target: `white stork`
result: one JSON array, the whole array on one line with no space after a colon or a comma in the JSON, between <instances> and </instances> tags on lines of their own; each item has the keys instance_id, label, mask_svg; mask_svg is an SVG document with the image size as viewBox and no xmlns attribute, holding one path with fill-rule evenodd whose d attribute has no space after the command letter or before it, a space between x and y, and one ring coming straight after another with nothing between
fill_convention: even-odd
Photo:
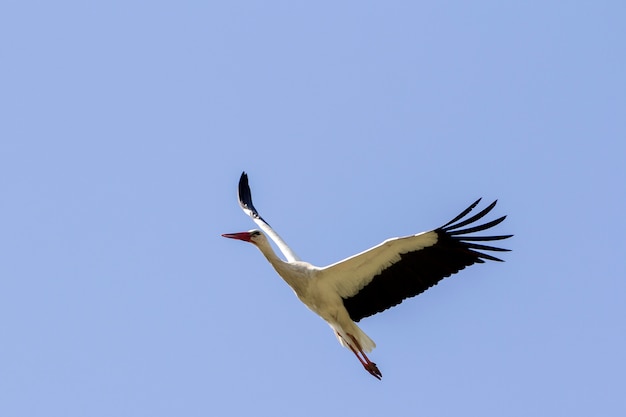
<instances>
[{"instance_id":1,"label":"white stork","mask_svg":"<svg viewBox=\"0 0 626 417\"><path fill-rule=\"evenodd\" d=\"M340 344L350 349L367 371L379 380L383 376L376 365L365 355L377 345L354 323L401 303L405 299L420 294L443 279L475 263L482 263L486 260L503 261L482 251L509 251L505 249L472 242L493 241L509 238L513 235L485 236L469 236L468 234L488 229L501 223L506 216L478 225L463 229L461 228L476 222L492 210L497 200L475 215L462 220L479 203L480 198L452 220L439 228L414 235L389 239L372 248L326 267L317 267L301 260L260 215L253 205L247 175L244 171L240 178L238 192L239 203L245 213L274 241L285 257L286 261L279 258L273 250L264 233L255 229L245 232L226 234L221 236L253 243L257 247L305 305L325 320L333 330Z\"/></svg>"}]
</instances>

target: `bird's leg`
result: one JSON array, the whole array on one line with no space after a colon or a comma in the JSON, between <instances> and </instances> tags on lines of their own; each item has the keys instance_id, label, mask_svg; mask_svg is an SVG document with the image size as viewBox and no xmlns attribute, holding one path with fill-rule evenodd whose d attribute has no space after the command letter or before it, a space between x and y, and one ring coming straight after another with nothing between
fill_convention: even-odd
<instances>
[{"instance_id":1,"label":"bird's leg","mask_svg":"<svg viewBox=\"0 0 626 417\"><path fill-rule=\"evenodd\" d=\"M348 345L359 361L362 364L366 371L376 378L381 380L382 374L375 363L370 360L364 352L356 339L352 334L348 334L354 344L350 343L347 343Z\"/></svg>"}]
</instances>

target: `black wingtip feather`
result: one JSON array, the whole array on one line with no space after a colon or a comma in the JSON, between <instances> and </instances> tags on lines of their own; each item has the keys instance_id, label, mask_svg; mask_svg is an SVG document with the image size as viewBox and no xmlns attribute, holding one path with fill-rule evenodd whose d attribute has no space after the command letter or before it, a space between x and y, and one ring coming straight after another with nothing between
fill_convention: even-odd
<instances>
[{"instance_id":1,"label":"black wingtip feather","mask_svg":"<svg viewBox=\"0 0 626 417\"><path fill-rule=\"evenodd\" d=\"M464 245L469 248L481 250L499 251L503 252L510 251L510 249L507 249L491 246L465 242Z\"/></svg>"},{"instance_id":2,"label":"black wingtip feather","mask_svg":"<svg viewBox=\"0 0 626 417\"><path fill-rule=\"evenodd\" d=\"M493 202L488 206L477 214L461 222L448 227L444 229L449 230L457 229L466 225L469 224L476 222L490 212L495 206L497 202L497 200Z\"/></svg>"},{"instance_id":3,"label":"black wingtip feather","mask_svg":"<svg viewBox=\"0 0 626 417\"><path fill-rule=\"evenodd\" d=\"M452 236L463 234L467 234L476 232L488 229L497 225L503 221L507 216L503 216L499 218L484 224L475 226L470 228L459 230L455 230L456 226L445 229L446 233Z\"/></svg>"},{"instance_id":4,"label":"black wingtip feather","mask_svg":"<svg viewBox=\"0 0 626 417\"><path fill-rule=\"evenodd\" d=\"M465 236L461 238L465 241L484 241L501 240L509 238L515 235L510 235L488 236Z\"/></svg>"},{"instance_id":5,"label":"black wingtip feather","mask_svg":"<svg viewBox=\"0 0 626 417\"><path fill-rule=\"evenodd\" d=\"M479 198L467 208L457 216L453 219L441 227L441 229L443 229L459 220L469 213L472 209L477 206L482 199L483 198Z\"/></svg>"},{"instance_id":6,"label":"black wingtip feather","mask_svg":"<svg viewBox=\"0 0 626 417\"><path fill-rule=\"evenodd\" d=\"M250 210L250 215L254 218L259 219L269 225L259 214L253 204L252 200L251 191L249 185L247 172L243 171L241 175L238 186L238 197L239 203L243 210Z\"/></svg>"}]
</instances>

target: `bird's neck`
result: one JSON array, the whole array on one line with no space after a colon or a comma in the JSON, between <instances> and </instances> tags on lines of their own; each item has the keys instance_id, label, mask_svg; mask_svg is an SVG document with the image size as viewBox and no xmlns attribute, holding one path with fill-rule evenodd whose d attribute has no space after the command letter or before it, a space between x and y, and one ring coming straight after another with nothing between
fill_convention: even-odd
<instances>
[{"instance_id":1,"label":"bird's neck","mask_svg":"<svg viewBox=\"0 0 626 417\"><path fill-rule=\"evenodd\" d=\"M303 272L302 268L299 262L297 263L286 262L277 256L271 246L267 243L258 245L257 246L276 271L283 279L299 296L305 292L308 281L306 276Z\"/></svg>"},{"instance_id":2,"label":"bird's neck","mask_svg":"<svg viewBox=\"0 0 626 417\"><path fill-rule=\"evenodd\" d=\"M256 245L269 262L277 269L277 265L285 264L285 262L277 256L270 244L266 241L262 241L257 243Z\"/></svg>"}]
</instances>

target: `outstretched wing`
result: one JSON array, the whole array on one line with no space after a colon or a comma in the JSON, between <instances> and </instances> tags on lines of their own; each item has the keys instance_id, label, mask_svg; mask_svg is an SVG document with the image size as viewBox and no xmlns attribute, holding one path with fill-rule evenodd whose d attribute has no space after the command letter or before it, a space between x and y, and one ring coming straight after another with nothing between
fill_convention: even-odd
<instances>
[{"instance_id":1,"label":"outstretched wing","mask_svg":"<svg viewBox=\"0 0 626 417\"><path fill-rule=\"evenodd\" d=\"M482 251L507 251L509 250L474 242L486 242L506 239L513 235L483 236L474 236L470 234L491 228L502 222L507 216L501 217L493 221L463 229L463 227L475 223L491 211L496 206L496 200L480 212L463 220L479 203L479 199L448 223L434 230L411 236L390 239L368 250L322 269L320 277L324 285L332 285L343 299L343 303L353 321L358 321L363 318L383 311L400 303L405 299L420 294L443 279L475 263L482 263L486 260L498 261L502 260Z\"/></svg>"}]
</instances>

